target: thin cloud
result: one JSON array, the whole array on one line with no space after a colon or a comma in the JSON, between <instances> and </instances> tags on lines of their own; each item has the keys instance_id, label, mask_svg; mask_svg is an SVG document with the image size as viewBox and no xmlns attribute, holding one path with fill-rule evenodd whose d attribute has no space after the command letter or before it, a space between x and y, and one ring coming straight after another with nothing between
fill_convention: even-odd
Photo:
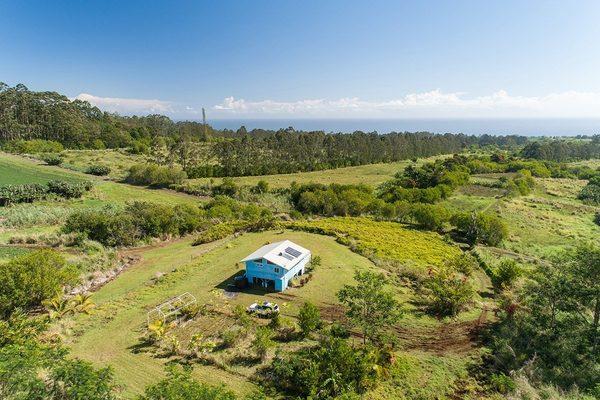
<instances>
[{"instance_id":1,"label":"thin cloud","mask_svg":"<svg viewBox=\"0 0 600 400\"><path fill-rule=\"evenodd\" d=\"M172 102L165 101L154 99L117 98L109 97L100 97L85 93L82 93L75 97L76 99L88 102L104 111L113 112L126 115L139 114L152 114L156 113L165 114L173 114L175 110Z\"/></svg>"},{"instance_id":2,"label":"thin cloud","mask_svg":"<svg viewBox=\"0 0 600 400\"><path fill-rule=\"evenodd\" d=\"M365 101L356 97L333 100L323 99L310 99L287 102L281 102L272 100L252 101L230 97L225 98L222 103L214 106L213 110L223 115L238 116L271 116L300 117L304 116L321 117L348 117L352 116L367 117L534 117L600 117L600 93L589 93L572 91L536 97L513 96L502 90L485 96L469 97L463 92L444 93L440 89L427 92L408 94L400 98L386 101Z\"/></svg>"},{"instance_id":3,"label":"thin cloud","mask_svg":"<svg viewBox=\"0 0 600 400\"><path fill-rule=\"evenodd\" d=\"M337 99L305 99L293 101L278 101L269 99L256 101L227 97L221 103L211 107L210 118L348 118L352 117L365 118L550 118L558 117L569 118L600 118L600 93L571 91L531 97L511 95L503 90L484 96L469 96L463 92L443 92L438 89L426 92L408 94L398 98L384 101L369 101L354 97L348 97ZM105 111L114 112L125 115L144 115L158 113L178 118L187 118L196 119L201 114L199 108L163 100L103 97L82 93L75 98L87 101Z\"/></svg>"}]
</instances>

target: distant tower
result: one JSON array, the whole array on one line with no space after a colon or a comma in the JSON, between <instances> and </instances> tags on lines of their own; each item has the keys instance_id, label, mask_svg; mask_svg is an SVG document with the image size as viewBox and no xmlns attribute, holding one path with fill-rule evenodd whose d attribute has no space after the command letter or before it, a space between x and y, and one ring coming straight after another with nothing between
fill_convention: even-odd
<instances>
[{"instance_id":1,"label":"distant tower","mask_svg":"<svg viewBox=\"0 0 600 400\"><path fill-rule=\"evenodd\" d=\"M207 128L206 119L206 115L205 110L206 109L202 108L202 114L203 124L205 139L206 141L208 138Z\"/></svg>"}]
</instances>

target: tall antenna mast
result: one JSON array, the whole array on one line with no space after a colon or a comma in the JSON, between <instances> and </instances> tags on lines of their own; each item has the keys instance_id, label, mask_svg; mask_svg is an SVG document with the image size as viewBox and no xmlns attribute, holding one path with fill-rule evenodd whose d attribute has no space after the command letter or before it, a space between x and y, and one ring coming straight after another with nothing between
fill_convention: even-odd
<instances>
[{"instance_id":1,"label":"tall antenna mast","mask_svg":"<svg viewBox=\"0 0 600 400\"><path fill-rule=\"evenodd\" d=\"M207 131L206 116L205 110L206 109L202 108L202 112L203 124L205 139L209 138L208 137Z\"/></svg>"}]
</instances>

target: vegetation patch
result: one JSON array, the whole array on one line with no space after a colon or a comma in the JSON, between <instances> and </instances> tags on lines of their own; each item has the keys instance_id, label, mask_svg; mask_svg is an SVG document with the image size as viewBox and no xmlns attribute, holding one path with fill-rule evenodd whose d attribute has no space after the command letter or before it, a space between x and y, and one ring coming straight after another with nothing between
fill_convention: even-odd
<instances>
[{"instance_id":1,"label":"vegetation patch","mask_svg":"<svg viewBox=\"0 0 600 400\"><path fill-rule=\"evenodd\" d=\"M460 254L458 247L449 244L437 233L414 230L396 222L377 221L364 217L335 217L331 218L306 221L296 221L290 224L291 228L338 237L339 242L350 246L353 250L374 260L381 262L390 262L394 265L411 269L415 268L424 273L431 265L441 265L447 260Z\"/></svg>"}]
</instances>

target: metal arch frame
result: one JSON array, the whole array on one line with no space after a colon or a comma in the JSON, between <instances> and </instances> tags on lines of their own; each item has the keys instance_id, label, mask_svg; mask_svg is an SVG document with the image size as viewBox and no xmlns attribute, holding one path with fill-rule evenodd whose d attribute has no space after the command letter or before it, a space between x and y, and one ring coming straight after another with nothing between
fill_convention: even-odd
<instances>
[{"instance_id":1,"label":"metal arch frame","mask_svg":"<svg viewBox=\"0 0 600 400\"><path fill-rule=\"evenodd\" d=\"M151 321L160 320L166 322L169 317L180 314L182 309L190 305L198 303L196 297L188 292L186 292L162 303L147 312L147 324L150 325Z\"/></svg>"}]
</instances>

